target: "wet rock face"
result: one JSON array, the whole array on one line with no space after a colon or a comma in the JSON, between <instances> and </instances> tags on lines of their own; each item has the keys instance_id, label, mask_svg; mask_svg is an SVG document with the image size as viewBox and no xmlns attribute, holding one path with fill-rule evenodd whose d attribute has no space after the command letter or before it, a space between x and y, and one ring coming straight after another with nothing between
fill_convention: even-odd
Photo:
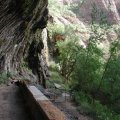
<instances>
[{"instance_id":1,"label":"wet rock face","mask_svg":"<svg viewBox=\"0 0 120 120\"><path fill-rule=\"evenodd\" d=\"M42 29L46 27L48 14L48 8L47 10L48 1L46 0L0 0L0 72L6 71L7 72L18 73L22 74L22 69L21 65L24 60L28 65L28 66L38 78L42 79L38 81L42 84L44 83L47 78L48 73L44 57L41 52L44 47L44 45L42 41ZM44 59L39 59L42 58ZM40 64L43 63L45 64ZM34 67L32 66L35 65Z\"/></svg>"}]
</instances>

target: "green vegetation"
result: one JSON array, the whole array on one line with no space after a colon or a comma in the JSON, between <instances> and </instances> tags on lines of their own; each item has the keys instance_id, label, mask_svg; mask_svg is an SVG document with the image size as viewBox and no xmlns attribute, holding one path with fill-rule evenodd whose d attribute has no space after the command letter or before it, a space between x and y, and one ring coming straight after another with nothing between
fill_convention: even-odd
<instances>
[{"instance_id":1,"label":"green vegetation","mask_svg":"<svg viewBox=\"0 0 120 120\"><path fill-rule=\"evenodd\" d=\"M105 105L102 105L99 100L94 100L91 96L86 94L87 93L82 92L78 91L80 92L76 92L74 93L75 97L74 98L78 105L79 105L78 110L82 113L84 113L91 116L96 119L96 118L100 120L118 120L120 119L120 115L115 113L115 112L110 109Z\"/></svg>"},{"instance_id":2,"label":"green vegetation","mask_svg":"<svg viewBox=\"0 0 120 120\"><path fill-rule=\"evenodd\" d=\"M56 62L50 66L51 76L52 76L50 81L53 81L53 83L58 83L62 85L66 86L66 88L72 91L73 98L76 103L79 106L78 109L81 113L89 115L96 119L101 120L120 120L120 29L118 25L110 25L107 20L106 16L102 10L93 5L93 9L91 14L92 20L91 24L88 29L89 29L90 35L89 40L86 41L85 46L83 46L80 44L82 40L79 35L76 34L75 30L83 31L80 26L81 25L75 24L67 26L59 24L48 24L48 28L50 31L50 37L54 36L56 33L65 35L65 41L59 41L55 44L58 50L59 55L55 58ZM59 7L58 3L50 4L50 8L55 15L55 16L60 14L65 15L59 11ZM118 35L117 39L113 41L109 41L109 46L104 43L109 37L111 30ZM77 5L67 6L63 7L67 9L65 11L67 14L70 9L74 12L78 11L78 8L84 1ZM101 47L101 44L104 45L104 48ZM58 14L54 11L58 10ZM51 2L56 2L55 1L49 1ZM55 4L57 4L57 8Z\"/></svg>"},{"instance_id":3,"label":"green vegetation","mask_svg":"<svg viewBox=\"0 0 120 120\"><path fill-rule=\"evenodd\" d=\"M11 73L7 73L3 72L4 73L0 73L0 84L6 84L8 82L8 78L11 77Z\"/></svg>"},{"instance_id":4,"label":"green vegetation","mask_svg":"<svg viewBox=\"0 0 120 120\"><path fill-rule=\"evenodd\" d=\"M50 35L48 36L52 37L56 34L64 34L65 32L65 26L64 25L54 24L48 24L48 27Z\"/></svg>"},{"instance_id":5,"label":"green vegetation","mask_svg":"<svg viewBox=\"0 0 120 120\"><path fill-rule=\"evenodd\" d=\"M63 84L64 80L64 78L59 72L59 65L55 64L57 63L51 62L49 67L50 73L51 76L49 81L47 81L47 83L49 87L54 87L54 83L61 84Z\"/></svg>"},{"instance_id":6,"label":"green vegetation","mask_svg":"<svg viewBox=\"0 0 120 120\"><path fill-rule=\"evenodd\" d=\"M106 58L103 51L99 46L100 42L104 41L108 32L111 28L107 27L103 25L94 24L92 25L91 26L92 34L89 39L89 41L87 45L87 48L82 48L84 47L79 44L79 40L80 41L78 36L70 35L69 33L65 33L66 35L69 34L69 38L68 36L65 41L60 42L62 41L57 42L57 47L59 51L59 55L57 59L58 63L60 67L60 70L56 69L54 69L54 73L52 73L52 77L54 77L50 79L56 79L56 81L58 77L62 75L65 79L59 79L58 83L68 85L69 86L68 88L72 90L74 94L73 95L73 96L75 100L77 104L78 103L83 112L85 113L93 116L100 120L116 120L120 119L120 105L119 107L120 101L120 81L120 61L119 57L120 53L120 47L119 38L115 41L111 43L111 47L110 48L108 57Z\"/></svg>"},{"instance_id":7,"label":"green vegetation","mask_svg":"<svg viewBox=\"0 0 120 120\"><path fill-rule=\"evenodd\" d=\"M50 14L55 16L59 16L63 15L64 16L65 15L70 16L74 16L74 13L68 9L72 8L71 7L67 5L64 5L60 3L56 0L49 0L49 6L48 6L50 10Z\"/></svg>"},{"instance_id":8,"label":"green vegetation","mask_svg":"<svg viewBox=\"0 0 120 120\"><path fill-rule=\"evenodd\" d=\"M79 41L78 37L72 36L70 36L69 40L67 40L63 42L58 42L57 44L59 51L60 55L59 56L60 72L73 92L75 100L80 106L84 112L84 113L88 112L88 114L93 114L100 120L116 120L120 119L120 105L119 107L120 101L120 45L119 41L119 37L115 42L111 43L111 47L109 51L109 57L105 59L103 51L98 46L98 45L103 39L107 33L106 27L93 25L92 24L91 29L93 33L90 38L88 43L87 48L83 48L83 47L79 45L78 41ZM103 35L103 32L99 32L99 27L101 27L101 29L106 31Z\"/></svg>"}]
</instances>

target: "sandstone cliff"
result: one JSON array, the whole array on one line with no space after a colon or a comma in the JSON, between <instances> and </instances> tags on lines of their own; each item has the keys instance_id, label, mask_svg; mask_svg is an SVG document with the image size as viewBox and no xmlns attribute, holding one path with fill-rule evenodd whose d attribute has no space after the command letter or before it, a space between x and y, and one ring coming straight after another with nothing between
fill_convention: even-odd
<instances>
[{"instance_id":1,"label":"sandstone cliff","mask_svg":"<svg viewBox=\"0 0 120 120\"><path fill-rule=\"evenodd\" d=\"M118 0L81 0L81 3L80 0L58 0L62 3L66 5L80 4L79 5L79 11L78 11L80 16L78 17L83 18L84 18L84 21L90 23L91 21L91 13L94 6L95 8L95 4L97 8L102 10L106 16L108 20L111 24L115 24L120 22L120 1Z\"/></svg>"},{"instance_id":2,"label":"sandstone cliff","mask_svg":"<svg viewBox=\"0 0 120 120\"><path fill-rule=\"evenodd\" d=\"M43 34L42 30L46 27L47 21L48 11L47 7L48 1L46 0L18 0L20 1L14 0L0 0L0 72L4 72L4 71L20 75L26 77L26 71L24 68L26 67L34 73L37 77L39 83L43 84L44 88L45 86L45 80L48 79L48 73L46 64L43 53L43 49L44 47L42 34Z\"/></svg>"},{"instance_id":3,"label":"sandstone cliff","mask_svg":"<svg viewBox=\"0 0 120 120\"><path fill-rule=\"evenodd\" d=\"M95 4L97 8L102 10L106 16L108 20L108 22L112 23L110 24L115 24L120 22L120 16L118 12L118 9L116 5L119 3L120 3L120 0L119 2L116 0L86 0L80 8L81 17L82 15L84 19L85 17L85 20L89 21L87 22L91 21L91 16L92 8Z\"/></svg>"}]
</instances>

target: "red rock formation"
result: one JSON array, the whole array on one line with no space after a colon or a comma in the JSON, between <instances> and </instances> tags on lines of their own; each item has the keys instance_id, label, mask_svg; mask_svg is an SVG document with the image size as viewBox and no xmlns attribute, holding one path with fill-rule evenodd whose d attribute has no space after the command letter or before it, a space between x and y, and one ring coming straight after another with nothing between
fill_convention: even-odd
<instances>
[{"instance_id":1,"label":"red rock formation","mask_svg":"<svg viewBox=\"0 0 120 120\"><path fill-rule=\"evenodd\" d=\"M55 42L60 41L64 41L65 40L65 36L60 34L56 34L54 37Z\"/></svg>"}]
</instances>

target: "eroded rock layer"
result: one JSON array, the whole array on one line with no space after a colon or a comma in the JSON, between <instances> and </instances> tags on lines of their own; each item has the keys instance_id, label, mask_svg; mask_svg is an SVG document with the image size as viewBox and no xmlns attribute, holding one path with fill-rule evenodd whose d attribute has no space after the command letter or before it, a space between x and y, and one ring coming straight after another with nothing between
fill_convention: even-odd
<instances>
[{"instance_id":1,"label":"eroded rock layer","mask_svg":"<svg viewBox=\"0 0 120 120\"><path fill-rule=\"evenodd\" d=\"M44 85L45 88L45 81L48 77L48 73L46 63L44 57L42 53L44 46L42 39L42 32L45 27L46 27L48 14L48 8L47 10L48 1L46 0L0 0L0 72L6 71L7 72L23 74L23 67L27 67L32 70L32 73L37 76L38 80L38 82Z\"/></svg>"}]
</instances>

